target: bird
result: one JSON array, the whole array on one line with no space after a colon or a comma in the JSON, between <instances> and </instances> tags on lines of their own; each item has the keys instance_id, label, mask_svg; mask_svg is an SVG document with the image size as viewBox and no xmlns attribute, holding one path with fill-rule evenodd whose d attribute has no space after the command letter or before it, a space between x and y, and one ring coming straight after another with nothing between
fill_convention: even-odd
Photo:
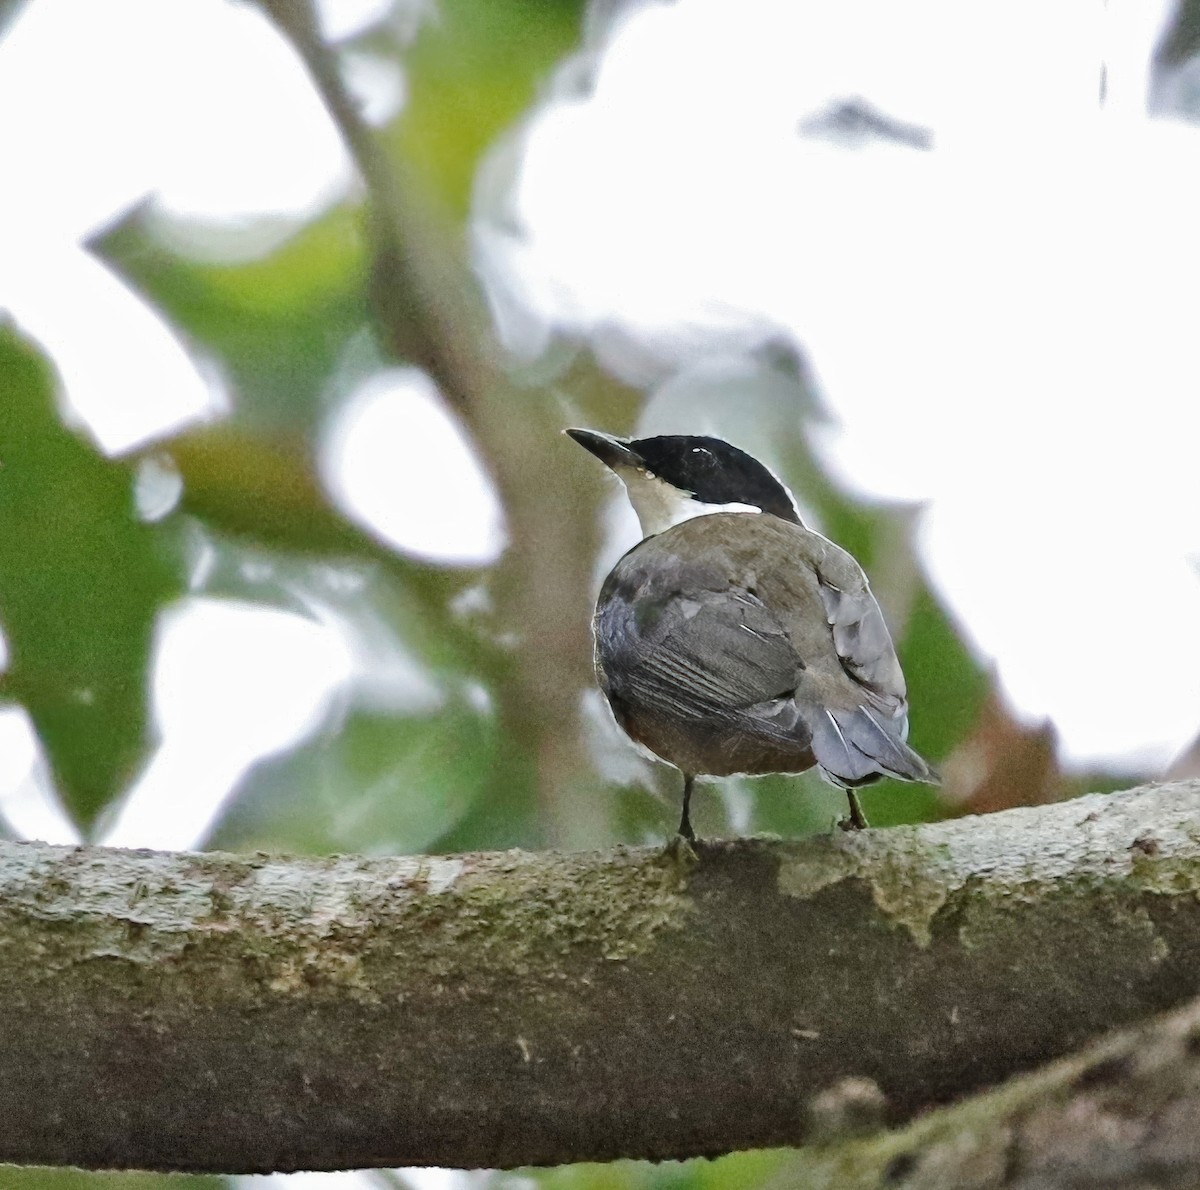
<instances>
[{"instance_id":1,"label":"bird","mask_svg":"<svg viewBox=\"0 0 1200 1190\"><path fill-rule=\"evenodd\" d=\"M607 466L621 480L641 526L642 540L620 558L601 586L592 622L597 680L618 725L633 741L682 772L683 798L678 837L695 842L689 807L696 777L799 772L814 768L848 795L849 817L839 821L844 830L860 830L868 824L855 790L884 776L937 784L938 773L907 743L908 705L905 679L883 615L860 565L847 551L803 524L791 493L769 468L748 453L717 437L684 434L627 439L590 429L569 428L563 432Z\"/></svg>"}]
</instances>

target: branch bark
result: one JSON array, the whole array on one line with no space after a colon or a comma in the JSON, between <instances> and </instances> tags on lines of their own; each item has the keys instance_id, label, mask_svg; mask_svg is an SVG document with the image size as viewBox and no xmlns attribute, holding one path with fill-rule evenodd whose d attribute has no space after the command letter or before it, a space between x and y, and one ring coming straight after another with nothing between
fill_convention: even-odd
<instances>
[{"instance_id":1,"label":"branch bark","mask_svg":"<svg viewBox=\"0 0 1200 1190\"><path fill-rule=\"evenodd\" d=\"M420 859L281 859L0 843L0 1121L0 1162L227 1172L434 1164L495 1167L628 1157L677 1158L828 1138L848 1086L855 1124L892 1124L1070 1052L1101 1033L1200 995L1200 783L1190 782L926 826L788 841L747 840L702 844L694 866L649 848L573 854L514 852Z\"/></svg>"}]
</instances>

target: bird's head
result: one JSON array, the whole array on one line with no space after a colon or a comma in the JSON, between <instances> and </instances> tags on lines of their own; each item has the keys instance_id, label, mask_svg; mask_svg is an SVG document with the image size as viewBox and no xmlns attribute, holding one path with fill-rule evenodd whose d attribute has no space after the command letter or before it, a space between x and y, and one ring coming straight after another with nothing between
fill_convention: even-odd
<instances>
[{"instance_id":1,"label":"bird's head","mask_svg":"<svg viewBox=\"0 0 1200 1190\"><path fill-rule=\"evenodd\" d=\"M608 466L623 481L645 537L651 536L685 520L712 513L733 511L770 514L795 523L801 523L791 496L779 479L763 464L744 451L720 439L708 436L668 435L638 439L623 439L593 430L573 428L564 432Z\"/></svg>"}]
</instances>

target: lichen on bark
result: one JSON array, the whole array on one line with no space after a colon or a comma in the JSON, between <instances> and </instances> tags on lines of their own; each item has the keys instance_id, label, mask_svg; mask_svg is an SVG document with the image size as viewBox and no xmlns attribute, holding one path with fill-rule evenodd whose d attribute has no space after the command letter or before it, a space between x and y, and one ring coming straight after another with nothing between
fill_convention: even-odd
<instances>
[{"instance_id":1,"label":"lichen on bark","mask_svg":"<svg viewBox=\"0 0 1200 1190\"><path fill-rule=\"evenodd\" d=\"M680 1157L829 1137L834 1120L874 1113L889 1126L1069 1052L1104 1032L1200 995L1200 819L1196 784L1182 784L927 826L789 841L756 839L700 843L694 864L649 847L569 854L516 852L407 859L183 855L0 843L0 1067L23 1076L0 1081L0 1160L230 1172L407 1164L507 1166L626 1156Z\"/></svg>"}]
</instances>

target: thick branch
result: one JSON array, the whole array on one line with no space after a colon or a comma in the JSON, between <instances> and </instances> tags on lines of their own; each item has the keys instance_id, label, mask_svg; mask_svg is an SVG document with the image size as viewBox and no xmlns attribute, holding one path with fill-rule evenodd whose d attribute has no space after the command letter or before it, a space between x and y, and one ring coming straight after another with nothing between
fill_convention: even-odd
<instances>
[{"instance_id":1,"label":"thick branch","mask_svg":"<svg viewBox=\"0 0 1200 1190\"><path fill-rule=\"evenodd\" d=\"M753 840L705 845L691 868L648 849L577 855L504 853L450 858L293 860L0 844L0 1121L0 1161L221 1171L425 1164L501 1166L634 1156L665 1159L825 1137L833 1088L878 1085L872 1116L890 1124L1071 1051L1098 1034L1200 994L1200 782L924 826L784 842Z\"/></svg>"}]
</instances>

